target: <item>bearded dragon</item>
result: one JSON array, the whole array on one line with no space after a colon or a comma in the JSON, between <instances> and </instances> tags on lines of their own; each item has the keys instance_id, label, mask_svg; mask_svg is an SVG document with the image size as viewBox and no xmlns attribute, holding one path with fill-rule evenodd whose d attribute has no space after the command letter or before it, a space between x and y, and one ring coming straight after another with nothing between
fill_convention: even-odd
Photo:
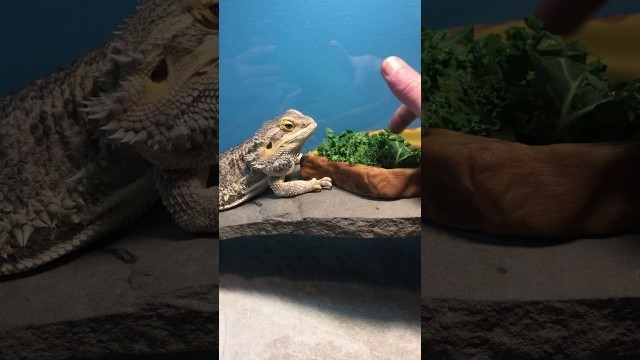
<instances>
[{"instance_id":1,"label":"bearded dragon","mask_svg":"<svg viewBox=\"0 0 640 360\"><path fill-rule=\"evenodd\" d=\"M332 187L331 179L327 177L320 179L285 181L285 176L291 174L302 156L300 152L303 145L317 127L317 123L310 117L304 115L296 110L288 110L282 114L265 122L255 135L236 146L222 153L220 160L219 210L226 210L236 206L260 194L270 187L278 197L291 197Z\"/></svg>"},{"instance_id":2,"label":"bearded dragon","mask_svg":"<svg viewBox=\"0 0 640 360\"><path fill-rule=\"evenodd\" d=\"M0 101L0 223L0 275L21 272L49 262L139 218L160 197L178 224L188 231L215 232L218 228L217 189L206 185L210 170L217 164L218 84L218 0L144 0L139 4L137 13L117 32L114 40L88 54L67 68L49 76Z\"/></svg>"}]
</instances>

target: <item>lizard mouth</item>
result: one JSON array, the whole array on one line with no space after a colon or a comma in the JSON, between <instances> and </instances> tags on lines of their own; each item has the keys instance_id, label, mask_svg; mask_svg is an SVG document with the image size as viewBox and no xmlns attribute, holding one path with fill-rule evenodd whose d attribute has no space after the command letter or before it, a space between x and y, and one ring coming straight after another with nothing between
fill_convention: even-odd
<instances>
[{"instance_id":1,"label":"lizard mouth","mask_svg":"<svg viewBox=\"0 0 640 360\"><path fill-rule=\"evenodd\" d=\"M195 70L189 78L193 78L203 76L208 73L212 72L214 67L217 68L218 62L219 61L218 48L215 43L217 42L217 36L207 36L207 38L194 50L193 55L195 55L194 63L190 66Z\"/></svg>"},{"instance_id":2,"label":"lizard mouth","mask_svg":"<svg viewBox=\"0 0 640 360\"><path fill-rule=\"evenodd\" d=\"M211 69L215 65L217 65L218 61L218 57L209 60L205 62L203 66L199 67L199 70L195 71L189 78L189 79L196 78L206 75Z\"/></svg>"},{"instance_id":3,"label":"lizard mouth","mask_svg":"<svg viewBox=\"0 0 640 360\"><path fill-rule=\"evenodd\" d=\"M314 122L309 124L301 130L299 134L293 139L290 141L294 141L303 138L307 138L314 132L317 127L317 123Z\"/></svg>"},{"instance_id":4,"label":"lizard mouth","mask_svg":"<svg viewBox=\"0 0 640 360\"><path fill-rule=\"evenodd\" d=\"M295 144L290 148L296 152L300 152L306 140L314 132L317 127L317 123L314 122L309 124L300 131L297 135L286 142L287 145ZM305 139L305 141L298 141L301 139Z\"/></svg>"},{"instance_id":5,"label":"lizard mouth","mask_svg":"<svg viewBox=\"0 0 640 360\"><path fill-rule=\"evenodd\" d=\"M308 125L307 124L306 130L307 128L306 133L310 134L314 132L318 126L316 122L313 122Z\"/></svg>"}]
</instances>

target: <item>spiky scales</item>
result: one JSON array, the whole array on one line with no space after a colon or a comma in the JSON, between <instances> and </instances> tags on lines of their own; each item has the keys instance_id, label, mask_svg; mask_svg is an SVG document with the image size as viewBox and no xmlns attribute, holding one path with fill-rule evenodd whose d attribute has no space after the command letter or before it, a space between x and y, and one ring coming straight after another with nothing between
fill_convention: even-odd
<instances>
[{"instance_id":1,"label":"spiky scales","mask_svg":"<svg viewBox=\"0 0 640 360\"><path fill-rule=\"evenodd\" d=\"M93 51L67 68L47 77L0 101L0 184L4 190L0 195L0 276L30 269L50 261L93 241L139 217L160 197L179 224L187 230L217 232L217 189L205 187L209 168L217 164L218 22L215 0L144 0L139 5L137 14L125 23L113 41Z\"/></svg>"}]
</instances>

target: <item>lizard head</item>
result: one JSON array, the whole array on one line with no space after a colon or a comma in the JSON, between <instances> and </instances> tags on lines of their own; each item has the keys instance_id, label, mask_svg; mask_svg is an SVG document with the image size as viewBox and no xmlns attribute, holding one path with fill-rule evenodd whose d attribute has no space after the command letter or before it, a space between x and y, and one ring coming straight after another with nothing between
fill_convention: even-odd
<instances>
[{"instance_id":1,"label":"lizard head","mask_svg":"<svg viewBox=\"0 0 640 360\"><path fill-rule=\"evenodd\" d=\"M278 116L265 122L260 129L252 139L252 150L245 156L245 160L254 168L260 169L270 175L279 175L283 170L276 164L280 164L284 167L292 167L291 162L296 160L305 142L317 128L317 124L311 117L304 115L296 110L291 109Z\"/></svg>"},{"instance_id":2,"label":"lizard head","mask_svg":"<svg viewBox=\"0 0 640 360\"><path fill-rule=\"evenodd\" d=\"M100 77L102 92L99 96L87 102L89 118L99 120L109 142L133 144L142 154L158 166L169 158L193 159L200 157L212 159L217 148L218 94L218 0L143 0L138 7L138 12L123 26L107 49L109 60Z\"/></svg>"}]
</instances>

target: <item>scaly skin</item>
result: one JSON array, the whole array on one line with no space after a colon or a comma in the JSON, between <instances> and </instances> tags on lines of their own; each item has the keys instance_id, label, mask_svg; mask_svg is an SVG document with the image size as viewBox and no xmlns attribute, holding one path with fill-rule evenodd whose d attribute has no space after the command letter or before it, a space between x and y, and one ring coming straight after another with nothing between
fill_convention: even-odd
<instances>
[{"instance_id":1,"label":"scaly skin","mask_svg":"<svg viewBox=\"0 0 640 360\"><path fill-rule=\"evenodd\" d=\"M252 137L240 144L226 151L221 156L220 161L219 210L226 210L241 204L261 193L269 187L280 197L292 197L309 192L332 188L331 178L326 177L321 179L301 180L285 182L285 176L292 173L301 156L300 151L306 141L317 127L316 122L310 117L304 115L296 110L288 110L283 114L265 122L259 131Z\"/></svg>"},{"instance_id":2,"label":"scaly skin","mask_svg":"<svg viewBox=\"0 0 640 360\"><path fill-rule=\"evenodd\" d=\"M217 0L143 0L137 14L125 24L112 42L93 51L66 69L47 77L0 101L0 185L4 191L0 194L0 276L31 269L61 256L137 219L160 197L179 225L190 231L216 232L218 227L217 188L205 186L210 168L217 164L218 84L218 33Z\"/></svg>"}]
</instances>

